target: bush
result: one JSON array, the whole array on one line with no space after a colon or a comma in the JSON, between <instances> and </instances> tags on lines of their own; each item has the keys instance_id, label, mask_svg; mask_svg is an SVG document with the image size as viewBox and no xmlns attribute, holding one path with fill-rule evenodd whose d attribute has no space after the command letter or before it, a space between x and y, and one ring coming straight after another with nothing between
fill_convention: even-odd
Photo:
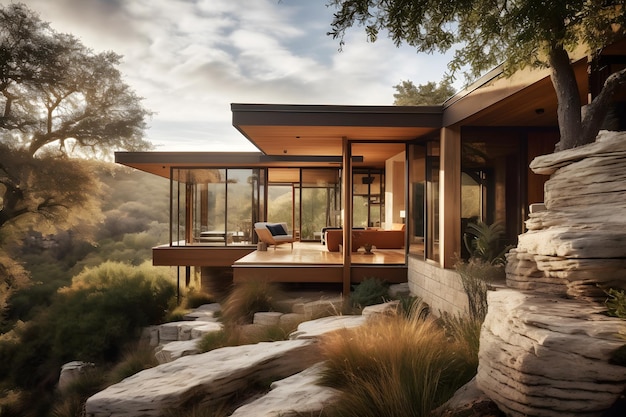
<instances>
[{"instance_id":1,"label":"bush","mask_svg":"<svg viewBox=\"0 0 626 417\"><path fill-rule=\"evenodd\" d=\"M351 305L356 308L360 308L385 302L389 297L388 285L382 280L374 277L370 278L365 278L362 282L357 285L353 286L353 291L350 296Z\"/></svg>"},{"instance_id":2,"label":"bush","mask_svg":"<svg viewBox=\"0 0 626 417\"><path fill-rule=\"evenodd\" d=\"M607 313L610 316L619 318L626 319L626 293L622 290L617 290L612 288L606 291L607 298L605 304L608 310Z\"/></svg>"},{"instance_id":3,"label":"bush","mask_svg":"<svg viewBox=\"0 0 626 417\"><path fill-rule=\"evenodd\" d=\"M139 267L107 262L97 267L86 270L74 278L71 286L64 288L57 293L50 308L42 312L17 332L21 341L14 350L9 344L11 374L16 385L23 388L30 388L40 385L54 386L61 365L72 360L100 363L111 363L118 360L125 346L137 338L142 327L161 322L175 294L175 286L157 269L145 264Z\"/></svg>"},{"instance_id":4,"label":"bush","mask_svg":"<svg viewBox=\"0 0 626 417\"><path fill-rule=\"evenodd\" d=\"M457 389L472 378L475 373L475 363L468 355L469 350L464 342L449 338L443 329L433 321L398 315L379 319L356 329L346 329L326 335L321 341L321 350L328 364L319 383L341 390L339 398L326 412L327 416L396 417L413 416L424 417L452 396Z\"/></svg>"}]
</instances>

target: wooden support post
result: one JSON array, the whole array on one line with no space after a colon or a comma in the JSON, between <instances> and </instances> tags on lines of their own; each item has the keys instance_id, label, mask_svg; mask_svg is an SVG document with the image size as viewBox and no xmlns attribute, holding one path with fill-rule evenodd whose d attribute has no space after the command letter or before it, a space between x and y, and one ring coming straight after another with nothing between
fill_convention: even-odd
<instances>
[{"instance_id":1,"label":"wooden support post","mask_svg":"<svg viewBox=\"0 0 626 417\"><path fill-rule=\"evenodd\" d=\"M455 256L460 254L461 245L461 136L459 128L442 128L440 138L440 200L439 209L440 215L439 220L440 242L440 265L444 268L453 268Z\"/></svg>"},{"instance_id":2,"label":"wooden support post","mask_svg":"<svg viewBox=\"0 0 626 417\"><path fill-rule=\"evenodd\" d=\"M343 298L347 300L350 294L351 282L351 257L352 243L351 239L352 233L352 168L351 145L347 138L344 137L342 142L343 152L343 169L342 182L344 209L344 215L342 228L343 232L343 273L342 288Z\"/></svg>"}]
</instances>

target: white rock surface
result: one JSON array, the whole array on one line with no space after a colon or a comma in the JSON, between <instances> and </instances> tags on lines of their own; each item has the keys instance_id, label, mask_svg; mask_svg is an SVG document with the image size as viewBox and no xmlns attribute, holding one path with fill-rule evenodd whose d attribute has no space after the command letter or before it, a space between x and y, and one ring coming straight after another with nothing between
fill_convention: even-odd
<instances>
[{"instance_id":1,"label":"white rock surface","mask_svg":"<svg viewBox=\"0 0 626 417\"><path fill-rule=\"evenodd\" d=\"M284 313L278 312L258 312L254 314L253 320L253 324L268 326L275 326L279 324L280 318Z\"/></svg>"},{"instance_id":2,"label":"white rock surface","mask_svg":"<svg viewBox=\"0 0 626 417\"><path fill-rule=\"evenodd\" d=\"M523 290L532 289L536 291L581 299L603 301L605 288L626 289L626 132L602 132L595 143L572 149L538 157L530 165L536 173L552 174L545 186L545 210L531 213L527 222L528 231L520 236L517 248L507 256L507 286Z\"/></svg>"},{"instance_id":3,"label":"white rock surface","mask_svg":"<svg viewBox=\"0 0 626 417\"><path fill-rule=\"evenodd\" d=\"M58 384L59 390L63 391L75 381L84 373L86 369L93 368L95 364L81 361L72 361L64 364L61 368Z\"/></svg>"},{"instance_id":4,"label":"white rock surface","mask_svg":"<svg viewBox=\"0 0 626 417\"><path fill-rule=\"evenodd\" d=\"M215 333L221 331L223 328L223 324L219 322L202 322L202 325L196 326L191 329L191 339L196 339L201 338L205 335L211 333Z\"/></svg>"},{"instance_id":5,"label":"white rock surface","mask_svg":"<svg viewBox=\"0 0 626 417\"><path fill-rule=\"evenodd\" d=\"M382 315L387 315L392 314L398 311L399 305L399 300L394 300L388 302L367 306L362 310L362 315L366 317L374 317Z\"/></svg>"},{"instance_id":6,"label":"white rock surface","mask_svg":"<svg viewBox=\"0 0 626 417\"><path fill-rule=\"evenodd\" d=\"M324 363L319 363L297 374L271 384L271 391L262 397L237 409L231 416L236 417L294 417L306 415L319 415L324 408L336 400L339 391L332 388L323 387L316 384Z\"/></svg>"},{"instance_id":7,"label":"white rock surface","mask_svg":"<svg viewBox=\"0 0 626 417\"><path fill-rule=\"evenodd\" d=\"M182 357L200 353L200 349L198 347L198 340L188 340L184 341L174 341L160 346L155 349L155 356L159 364L167 363Z\"/></svg>"},{"instance_id":8,"label":"white rock surface","mask_svg":"<svg viewBox=\"0 0 626 417\"><path fill-rule=\"evenodd\" d=\"M133 417L160 416L168 409L177 408L190 403L196 403L209 407L254 383L272 378L283 378L299 372L320 360L314 340L289 340L279 342L263 343L218 349L202 354L183 357L177 360L138 373L94 395L87 400L85 407L87 417Z\"/></svg>"},{"instance_id":9,"label":"white rock surface","mask_svg":"<svg viewBox=\"0 0 626 417\"><path fill-rule=\"evenodd\" d=\"M346 328L351 328L358 327L366 323L367 317L360 315L348 315L346 316L331 316L305 322L301 323L298 327L297 330L290 335L290 339L295 340L317 338L326 333Z\"/></svg>"},{"instance_id":10,"label":"white rock surface","mask_svg":"<svg viewBox=\"0 0 626 417\"><path fill-rule=\"evenodd\" d=\"M610 352L625 344L618 332L626 332L626 322L601 314L602 308L587 302L507 289L489 293L489 310L481 332L478 373L476 379L479 388L498 404L499 408L511 417L534 416L599 416L612 405L626 388L626 368L608 364Z\"/></svg>"}]
</instances>

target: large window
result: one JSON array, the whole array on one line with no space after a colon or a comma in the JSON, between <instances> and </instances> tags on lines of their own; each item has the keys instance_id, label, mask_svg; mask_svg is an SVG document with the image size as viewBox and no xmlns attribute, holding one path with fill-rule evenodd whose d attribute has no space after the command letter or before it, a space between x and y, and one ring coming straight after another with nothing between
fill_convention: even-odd
<instances>
[{"instance_id":1,"label":"large window","mask_svg":"<svg viewBox=\"0 0 626 417\"><path fill-rule=\"evenodd\" d=\"M480 221L488 224L499 223L504 227L505 231L501 245L515 243L518 235L522 232L524 219L522 209L526 200L525 185L526 157L520 159L520 155L526 155L524 144L524 132L501 129L477 129L464 132L462 142L461 171L461 233L464 233L468 223ZM464 244L461 250L464 257L469 256Z\"/></svg>"},{"instance_id":2,"label":"large window","mask_svg":"<svg viewBox=\"0 0 626 417\"><path fill-rule=\"evenodd\" d=\"M369 170L363 171L355 170L353 174L353 227L380 227L384 221L384 176L382 170Z\"/></svg>"},{"instance_id":3,"label":"large window","mask_svg":"<svg viewBox=\"0 0 626 417\"><path fill-rule=\"evenodd\" d=\"M253 223L259 220L259 211L263 204L262 195L263 173L258 169L172 169L172 226L171 245L198 244L216 246L251 244L253 240Z\"/></svg>"},{"instance_id":4,"label":"large window","mask_svg":"<svg viewBox=\"0 0 626 417\"><path fill-rule=\"evenodd\" d=\"M414 144L409 146L409 214L408 218L409 236L409 253L418 257L439 261L439 242L440 238L439 221L439 163L440 154L438 141L431 141L421 144Z\"/></svg>"}]
</instances>

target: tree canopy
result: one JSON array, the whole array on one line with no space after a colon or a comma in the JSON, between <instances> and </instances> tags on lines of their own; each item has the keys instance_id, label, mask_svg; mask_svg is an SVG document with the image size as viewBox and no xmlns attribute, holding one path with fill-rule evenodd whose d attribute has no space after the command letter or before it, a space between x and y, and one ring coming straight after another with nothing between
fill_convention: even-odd
<instances>
[{"instance_id":1,"label":"tree canopy","mask_svg":"<svg viewBox=\"0 0 626 417\"><path fill-rule=\"evenodd\" d=\"M4 143L26 150L33 155L48 145L56 144L59 152L65 154L80 150L92 153L109 151L114 148L126 150L148 149L151 145L143 139L143 132L146 127L146 118L151 114L141 106L141 99L124 83L118 68L121 57L113 52L94 53L73 36L56 32L23 4L11 4L0 9L0 103L2 111L0 118L1 139Z\"/></svg>"},{"instance_id":2,"label":"tree canopy","mask_svg":"<svg viewBox=\"0 0 626 417\"><path fill-rule=\"evenodd\" d=\"M412 81L408 80L394 86L397 92L394 95L394 105L401 106L435 105L439 105L455 94L455 90L448 80L444 80L439 83L431 82L415 86Z\"/></svg>"},{"instance_id":3,"label":"tree canopy","mask_svg":"<svg viewBox=\"0 0 626 417\"><path fill-rule=\"evenodd\" d=\"M593 141L599 130L605 113L615 92L626 76L624 71L609 78L602 91L589 106L585 118L581 118L579 94L573 70L570 64L570 53L577 48L584 47L590 56L599 53L603 47L624 36L626 32L626 0L460 0L447 2L438 0L330 0L338 10L334 15L329 34L343 42L345 31L355 25L364 27L369 40L375 41L381 32L386 32L396 45L406 43L416 48L418 52L444 52L455 48L455 54L449 65L452 76L466 67L469 78L475 78L485 71L502 64L507 74L527 66L549 67L559 103L558 115L561 134L561 148L569 148Z\"/></svg>"}]
</instances>

